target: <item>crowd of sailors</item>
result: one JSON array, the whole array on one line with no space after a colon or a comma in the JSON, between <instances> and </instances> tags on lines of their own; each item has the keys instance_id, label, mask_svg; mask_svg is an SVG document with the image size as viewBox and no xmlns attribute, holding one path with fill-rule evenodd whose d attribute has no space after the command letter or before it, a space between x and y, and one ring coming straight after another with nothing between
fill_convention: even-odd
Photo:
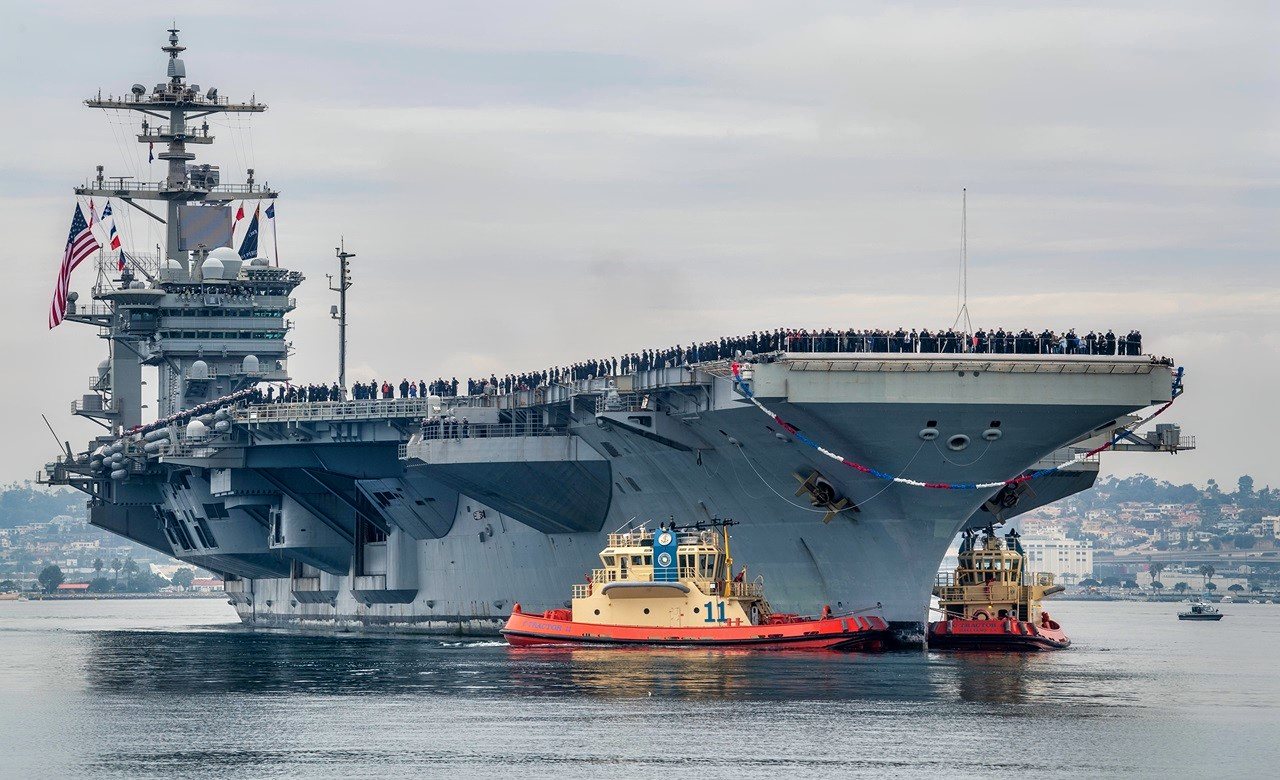
<instances>
[{"instance_id":1,"label":"crowd of sailors","mask_svg":"<svg viewBox=\"0 0 1280 780\"><path fill-rule=\"evenodd\" d=\"M1136 356L1142 355L1142 336L1137 329L1119 337L1112 329L1105 332L1091 331L1081 337L1073 328L1062 333L1046 329L1037 333L1031 330L980 329L971 334L952 329L933 331L900 328L894 331L882 330L828 330L791 332L786 336L787 351L796 352L948 353L1113 355Z\"/></svg>"},{"instance_id":2,"label":"crowd of sailors","mask_svg":"<svg viewBox=\"0 0 1280 780\"><path fill-rule=\"evenodd\" d=\"M1110 355L1137 356L1142 354L1142 335L1135 329L1120 337L1113 331L1090 331L1081 337L1074 329L1063 332L1001 329L980 329L971 334L955 330L902 329L888 330L782 329L755 331L748 335L642 351L611 357L598 358L532 372L465 379L441 377L431 381L403 378L398 384L387 380L353 384L348 397L354 400L366 400L444 396L505 394L609 376L739 358L748 353L759 354L783 351L797 353L895 353L899 354L970 353L1046 355ZM289 403L344 400L343 390L337 383L267 387L261 401Z\"/></svg>"}]
</instances>

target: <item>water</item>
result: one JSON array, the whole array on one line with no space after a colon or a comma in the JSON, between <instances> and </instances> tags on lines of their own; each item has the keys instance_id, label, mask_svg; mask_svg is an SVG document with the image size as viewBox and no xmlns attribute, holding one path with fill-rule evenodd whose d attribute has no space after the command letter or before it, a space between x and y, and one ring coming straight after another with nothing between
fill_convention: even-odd
<instances>
[{"instance_id":1,"label":"water","mask_svg":"<svg viewBox=\"0 0 1280 780\"><path fill-rule=\"evenodd\" d=\"M623 650L513 650L496 641L308 636L245 632L222 601L0 602L0 775L7 777L321 777L498 776L504 773L565 778L672 775L711 778L869 776L1204 777L1269 775L1280 756L1275 734L1280 722L1280 605L1222 605L1227 618L1217 624L1178 622L1173 604L1067 602L1051 605L1077 644L1070 650L1036 655L901 653L879 655Z\"/></svg>"}]
</instances>

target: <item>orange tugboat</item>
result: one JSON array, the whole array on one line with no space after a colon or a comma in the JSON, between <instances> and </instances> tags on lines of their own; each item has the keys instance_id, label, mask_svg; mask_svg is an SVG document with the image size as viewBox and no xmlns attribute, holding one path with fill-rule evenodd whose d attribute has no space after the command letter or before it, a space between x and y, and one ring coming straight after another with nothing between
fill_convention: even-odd
<instances>
[{"instance_id":1,"label":"orange tugboat","mask_svg":"<svg viewBox=\"0 0 1280 780\"><path fill-rule=\"evenodd\" d=\"M610 535L600 556L603 566L589 574L586 583L574 585L570 609L554 609L538 614L525 614L517 603L502 632L512 646L560 644L632 645L827 650L881 649L888 625L881 617L850 614L834 615L824 606L820 618L773 612L764 596L763 580L745 581L745 568L734 578L728 530L733 520L718 520L681 527L663 523L656 532L642 528Z\"/></svg>"},{"instance_id":2,"label":"orange tugboat","mask_svg":"<svg viewBox=\"0 0 1280 780\"><path fill-rule=\"evenodd\" d=\"M1025 555L1013 529L1003 539L989 525L979 538L979 531L965 531L959 554L959 564L954 574L940 575L933 591L946 618L929 624L928 645L934 649L1054 650L1069 646L1070 640L1057 622L1041 609L1040 600L1043 596L1062 591L1063 586L1053 585L1053 574L1025 572Z\"/></svg>"}]
</instances>

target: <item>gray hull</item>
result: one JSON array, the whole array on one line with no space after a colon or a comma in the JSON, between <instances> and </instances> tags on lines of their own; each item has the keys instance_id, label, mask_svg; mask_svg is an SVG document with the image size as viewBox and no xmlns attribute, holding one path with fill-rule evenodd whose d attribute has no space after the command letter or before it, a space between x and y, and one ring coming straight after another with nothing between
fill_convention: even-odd
<instances>
[{"instance_id":1,"label":"gray hull","mask_svg":"<svg viewBox=\"0 0 1280 780\"><path fill-rule=\"evenodd\" d=\"M703 399L683 407L671 376L636 379L650 384L656 420L639 411L574 413L564 435L414 440L406 447L404 481L436 486L456 502L447 533L425 540L394 532L377 546L377 563L362 575L387 578L385 588L407 594L402 603L379 603L376 589L355 587L362 576L319 573L321 598L300 601L294 579L260 579L229 586L243 618L254 625L464 633L493 633L517 601L528 611L565 606L570 586L597 564L605 533L631 522L734 518L733 555L752 577L762 576L775 609L813 614L827 604L838 610L876 610L906 637L921 635L934 576L950 541L965 524L990 520L980 509L993 490L934 490L890 483L858 473L804 446L734 392L727 379L711 376ZM1098 392L1099 377L993 373L983 388L965 387L957 372L911 373L884 371L804 371L782 362L758 367L754 384L765 403L822 445L896 475L937 482L986 482L1020 474L1048 454L1157 399L1169 375L1164 369L1104 378L1112 396ZM1091 485L1094 469L1076 469L1035 481L1025 504L1041 504ZM795 494L803 477L816 471L855 505L824 522L826 510ZM921 401L889 400L903 381ZM952 450L944 442L961 433L971 440L963 450ZM941 433L937 440L924 441L919 432L931 421ZM992 442L982 438L995 422L1002 434ZM976 397L956 403L956 384ZM1091 395L1095 403L1080 403L1076 393Z\"/></svg>"}]
</instances>

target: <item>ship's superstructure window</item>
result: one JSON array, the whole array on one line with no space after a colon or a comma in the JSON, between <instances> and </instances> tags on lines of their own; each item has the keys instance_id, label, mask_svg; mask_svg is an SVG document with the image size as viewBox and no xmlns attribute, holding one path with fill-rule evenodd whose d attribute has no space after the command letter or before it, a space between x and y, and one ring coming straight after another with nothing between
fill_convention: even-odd
<instances>
[{"instance_id":1,"label":"ship's superstructure window","mask_svg":"<svg viewBox=\"0 0 1280 780\"><path fill-rule=\"evenodd\" d=\"M193 549L194 545L186 528L174 512L165 510L166 527L166 531L171 541L178 545L184 550L189 550Z\"/></svg>"},{"instance_id":2,"label":"ship's superstructure window","mask_svg":"<svg viewBox=\"0 0 1280 780\"><path fill-rule=\"evenodd\" d=\"M229 518L229 514L221 503L204 503L202 505L205 510L207 517L214 519L225 519Z\"/></svg>"},{"instance_id":3,"label":"ship's superstructure window","mask_svg":"<svg viewBox=\"0 0 1280 780\"><path fill-rule=\"evenodd\" d=\"M161 339L241 339L264 340L281 340L286 336L282 330L203 331L185 331L165 330L158 333Z\"/></svg>"},{"instance_id":4,"label":"ship's superstructure window","mask_svg":"<svg viewBox=\"0 0 1280 780\"><path fill-rule=\"evenodd\" d=\"M374 543L378 543L387 541L387 533L375 524L362 519L359 524L359 537L358 541L363 544Z\"/></svg>"},{"instance_id":5,"label":"ship's superstructure window","mask_svg":"<svg viewBox=\"0 0 1280 780\"><path fill-rule=\"evenodd\" d=\"M196 528L203 532L206 547L217 547L217 542L207 521L204 517L197 517L196 520L197 521Z\"/></svg>"},{"instance_id":6,"label":"ship's superstructure window","mask_svg":"<svg viewBox=\"0 0 1280 780\"><path fill-rule=\"evenodd\" d=\"M162 317L205 318L282 318L285 314L284 310L279 309L244 308L220 309L168 308L159 310L158 315ZM150 311L141 314L152 315Z\"/></svg>"}]
</instances>

